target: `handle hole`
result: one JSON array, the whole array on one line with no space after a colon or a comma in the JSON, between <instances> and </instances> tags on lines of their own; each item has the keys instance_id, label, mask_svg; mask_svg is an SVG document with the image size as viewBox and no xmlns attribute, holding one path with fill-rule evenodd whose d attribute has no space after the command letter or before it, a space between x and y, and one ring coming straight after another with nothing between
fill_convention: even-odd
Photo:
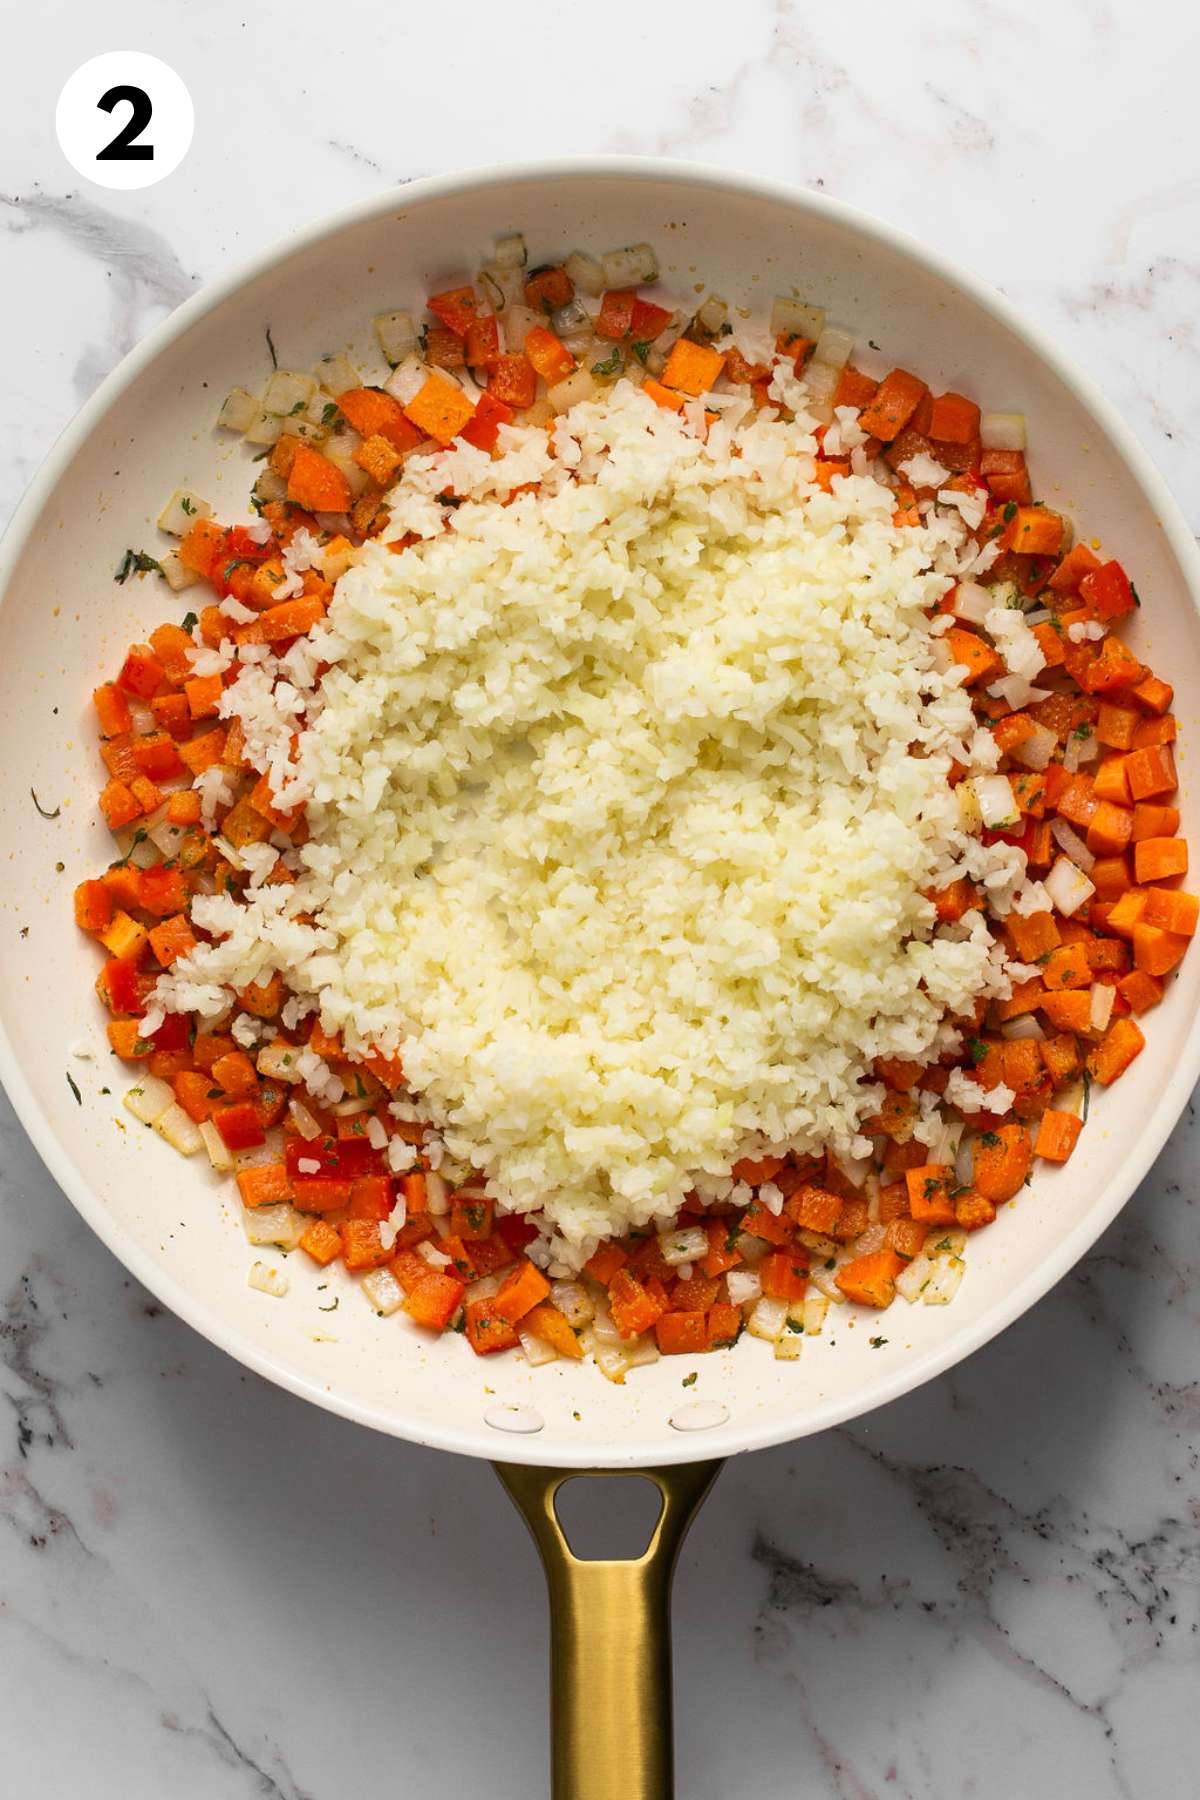
<instances>
[{"instance_id":1,"label":"handle hole","mask_svg":"<svg viewBox=\"0 0 1200 1800\"><path fill-rule=\"evenodd\" d=\"M654 1482L640 1475L593 1477L573 1477L560 1484L555 1497L555 1511L572 1553L579 1560L636 1560L646 1552L663 1507L662 1495Z\"/></svg>"}]
</instances>

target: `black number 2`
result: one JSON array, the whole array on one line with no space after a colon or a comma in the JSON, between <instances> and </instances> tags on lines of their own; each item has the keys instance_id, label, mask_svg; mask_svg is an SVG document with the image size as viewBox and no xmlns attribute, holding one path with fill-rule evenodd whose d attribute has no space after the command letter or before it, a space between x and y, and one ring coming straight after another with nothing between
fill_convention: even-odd
<instances>
[{"instance_id":1,"label":"black number 2","mask_svg":"<svg viewBox=\"0 0 1200 1800\"><path fill-rule=\"evenodd\" d=\"M120 102L127 102L131 107L130 116L115 137L96 154L96 160L131 161L153 160L154 146L135 141L150 123L152 116L152 105L148 94L140 87L124 84L112 87L96 102L99 108L111 113Z\"/></svg>"}]
</instances>

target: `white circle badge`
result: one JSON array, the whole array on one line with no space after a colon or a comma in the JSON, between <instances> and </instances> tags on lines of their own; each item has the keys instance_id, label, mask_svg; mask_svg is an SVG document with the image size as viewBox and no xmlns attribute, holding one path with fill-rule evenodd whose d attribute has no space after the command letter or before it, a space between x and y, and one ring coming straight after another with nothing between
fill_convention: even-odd
<instances>
[{"instance_id":1,"label":"white circle badge","mask_svg":"<svg viewBox=\"0 0 1200 1800\"><path fill-rule=\"evenodd\" d=\"M131 190L151 186L176 170L189 148L194 128L194 107L185 83L170 66L150 54L136 51L113 51L88 60L69 77L58 98L55 121L59 145L75 171L88 180L106 188Z\"/></svg>"}]
</instances>

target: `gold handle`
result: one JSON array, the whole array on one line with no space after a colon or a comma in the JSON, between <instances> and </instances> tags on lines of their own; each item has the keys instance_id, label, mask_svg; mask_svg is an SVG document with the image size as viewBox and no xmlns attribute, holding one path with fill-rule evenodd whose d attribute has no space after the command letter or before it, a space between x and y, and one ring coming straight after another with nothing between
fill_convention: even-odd
<instances>
[{"instance_id":1,"label":"gold handle","mask_svg":"<svg viewBox=\"0 0 1200 1800\"><path fill-rule=\"evenodd\" d=\"M545 1570L550 1598L552 1800L670 1800L674 1790L671 1702L670 1597L674 1566L686 1531L721 1466L720 1460L664 1468L588 1472L496 1463L495 1470L531 1530ZM661 1509L646 1552L632 1560L583 1560L572 1553L556 1512L556 1495L564 1482L579 1475L639 1475L653 1482L661 1497Z\"/></svg>"}]
</instances>

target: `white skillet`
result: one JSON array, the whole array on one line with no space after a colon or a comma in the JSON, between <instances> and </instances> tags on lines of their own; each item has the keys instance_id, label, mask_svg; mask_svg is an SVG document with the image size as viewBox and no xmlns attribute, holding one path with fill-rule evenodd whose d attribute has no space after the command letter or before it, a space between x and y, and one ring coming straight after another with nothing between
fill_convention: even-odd
<instances>
[{"instance_id":1,"label":"white skillet","mask_svg":"<svg viewBox=\"0 0 1200 1800\"><path fill-rule=\"evenodd\" d=\"M896 231L825 197L704 167L630 158L528 165L424 180L345 210L270 250L181 306L112 373L55 446L0 547L0 834L6 852L0 910L0 1077L49 1170L88 1222L137 1278L206 1337L264 1376L350 1419L425 1445L552 1471L656 1468L718 1458L822 1430L885 1403L952 1365L1010 1324L1078 1260L1129 1197L1161 1148L1200 1073L1200 957L1190 957L1148 1025L1149 1047L1118 1087L1096 1098L1093 1119L1067 1169L1045 1175L969 1247L967 1279L950 1308L894 1308L873 1350L870 1326L841 1320L795 1364L776 1364L758 1343L690 1362L668 1358L613 1388L590 1366L475 1359L460 1338L432 1344L397 1320L380 1321L350 1285L340 1285L290 1259L291 1295L280 1303L246 1286L249 1252L226 1192L121 1113L122 1069L108 1057L92 988L97 958L70 922L73 883L112 857L95 805L98 767L88 696L133 638L187 608L154 577L115 586L111 576L125 547L155 549L154 516L179 482L206 495L224 520L248 516L249 452L211 427L220 398L233 384L258 385L269 370L267 326L283 366L304 368L327 350L370 351L370 316L468 276L496 230L523 229L534 258L649 239L658 250L666 286L682 297L705 287L764 314L774 293L793 289L883 348L866 366L907 365L933 382L1027 414L1038 493L1129 567L1144 603L1131 640L1177 688L1185 832L1200 836L1189 749L1200 733L1200 555L1161 478L1127 427L1087 380L997 294ZM670 1732L660 1719L657 1748L625 1728L628 1769L605 1775L595 1708L590 1755L570 1765L557 1744L556 1794L599 1800L616 1780L623 1800L667 1793ZM640 1675L658 1682L642 1710L651 1741L656 1707L665 1708L665 1575L660 1555ZM564 1566L548 1475L522 1496L539 1520L544 1552ZM558 1660L595 1685L602 1677L559 1640ZM71 1056L81 1037L95 1045L93 1062ZM579 1723L565 1694L559 1725Z\"/></svg>"}]
</instances>

